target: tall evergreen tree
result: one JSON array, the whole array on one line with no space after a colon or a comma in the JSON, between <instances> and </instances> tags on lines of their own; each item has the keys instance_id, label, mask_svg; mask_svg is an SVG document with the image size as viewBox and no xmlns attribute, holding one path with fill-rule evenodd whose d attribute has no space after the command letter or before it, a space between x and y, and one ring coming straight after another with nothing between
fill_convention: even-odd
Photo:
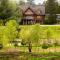
<instances>
[{"instance_id":1,"label":"tall evergreen tree","mask_svg":"<svg viewBox=\"0 0 60 60\"><path fill-rule=\"evenodd\" d=\"M57 14L60 14L60 6L58 6Z\"/></svg>"},{"instance_id":2,"label":"tall evergreen tree","mask_svg":"<svg viewBox=\"0 0 60 60\"><path fill-rule=\"evenodd\" d=\"M46 7L46 11L48 14L48 24L55 24L57 22L56 19L56 0L48 0L46 4L47 6Z\"/></svg>"},{"instance_id":3,"label":"tall evergreen tree","mask_svg":"<svg viewBox=\"0 0 60 60\"><path fill-rule=\"evenodd\" d=\"M8 0L0 0L0 20L3 20L5 24L5 21L13 15L13 11L12 10L8 5Z\"/></svg>"}]
</instances>

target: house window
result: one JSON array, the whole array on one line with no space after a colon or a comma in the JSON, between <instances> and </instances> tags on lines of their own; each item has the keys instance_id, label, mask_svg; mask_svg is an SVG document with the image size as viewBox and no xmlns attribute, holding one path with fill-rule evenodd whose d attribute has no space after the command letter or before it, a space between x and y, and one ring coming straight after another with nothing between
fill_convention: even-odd
<instances>
[{"instance_id":1,"label":"house window","mask_svg":"<svg viewBox=\"0 0 60 60\"><path fill-rule=\"evenodd\" d=\"M42 16L37 16L37 19L42 19Z\"/></svg>"},{"instance_id":2,"label":"house window","mask_svg":"<svg viewBox=\"0 0 60 60\"><path fill-rule=\"evenodd\" d=\"M34 19L34 17L30 16L26 16L25 19Z\"/></svg>"},{"instance_id":3,"label":"house window","mask_svg":"<svg viewBox=\"0 0 60 60\"><path fill-rule=\"evenodd\" d=\"M37 16L37 18L40 18L40 16Z\"/></svg>"}]
</instances>

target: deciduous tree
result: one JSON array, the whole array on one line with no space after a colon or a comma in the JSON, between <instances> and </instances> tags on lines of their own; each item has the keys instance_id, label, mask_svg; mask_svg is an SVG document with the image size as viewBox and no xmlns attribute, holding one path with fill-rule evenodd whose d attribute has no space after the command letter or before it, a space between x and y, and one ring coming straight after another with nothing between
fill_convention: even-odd
<instances>
[{"instance_id":1,"label":"deciduous tree","mask_svg":"<svg viewBox=\"0 0 60 60\"><path fill-rule=\"evenodd\" d=\"M0 20L3 20L4 22L5 23L7 19L11 17L13 14L13 12L11 8L9 8L8 4L8 0L0 0Z\"/></svg>"}]
</instances>

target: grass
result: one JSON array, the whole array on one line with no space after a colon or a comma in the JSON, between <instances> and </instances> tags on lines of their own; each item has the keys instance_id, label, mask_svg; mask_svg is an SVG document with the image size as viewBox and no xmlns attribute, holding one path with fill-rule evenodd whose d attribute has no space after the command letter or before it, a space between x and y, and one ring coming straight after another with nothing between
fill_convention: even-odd
<instances>
[{"instance_id":1,"label":"grass","mask_svg":"<svg viewBox=\"0 0 60 60\"><path fill-rule=\"evenodd\" d=\"M60 59L60 57L52 56L48 57L42 58L32 58L29 60L56 60Z\"/></svg>"},{"instance_id":2,"label":"grass","mask_svg":"<svg viewBox=\"0 0 60 60\"><path fill-rule=\"evenodd\" d=\"M20 55L16 55L16 57L12 52L12 55L8 55L6 56L5 54L5 57L1 57L0 55L0 60L60 60L60 52L56 53L58 52L50 53L52 52L48 53L43 53L45 52L39 53L32 53L22 52L24 53L20 53ZM13 55L14 55L14 56L13 57Z\"/></svg>"},{"instance_id":3,"label":"grass","mask_svg":"<svg viewBox=\"0 0 60 60\"><path fill-rule=\"evenodd\" d=\"M32 48L32 52L38 53L45 52L43 53L52 52L60 52L60 46L47 48L48 49L42 49L41 45L39 48L39 46L35 46L33 47ZM25 47L23 46L16 48L19 49L21 51L29 52L28 51L28 47L26 45Z\"/></svg>"},{"instance_id":4,"label":"grass","mask_svg":"<svg viewBox=\"0 0 60 60\"><path fill-rule=\"evenodd\" d=\"M32 52L36 53L40 53L45 52L43 53L55 52L60 52L60 46L53 47L55 46L51 47L50 47L46 49L42 49L42 47L40 46L33 46L32 48ZM16 49L23 52L29 52L28 47L29 46L20 46L16 47L12 46L13 47L9 46L11 47L7 47L1 50L0 51L0 52L6 50L4 51L11 49Z\"/></svg>"},{"instance_id":5,"label":"grass","mask_svg":"<svg viewBox=\"0 0 60 60\"><path fill-rule=\"evenodd\" d=\"M32 55L34 56L30 55L25 55L24 58L28 60L60 60L60 53L55 52L53 53L47 53L47 54L42 52L41 54L40 52L40 55L41 57L34 55L36 56ZM35 54L37 53L33 53L31 54ZM37 55L39 55L38 53Z\"/></svg>"}]
</instances>

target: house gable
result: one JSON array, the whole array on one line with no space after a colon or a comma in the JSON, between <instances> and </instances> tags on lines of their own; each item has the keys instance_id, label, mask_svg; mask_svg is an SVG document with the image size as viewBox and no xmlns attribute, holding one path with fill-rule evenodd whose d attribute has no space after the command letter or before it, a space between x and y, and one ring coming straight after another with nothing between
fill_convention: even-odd
<instances>
[{"instance_id":1,"label":"house gable","mask_svg":"<svg viewBox=\"0 0 60 60\"><path fill-rule=\"evenodd\" d=\"M29 9L25 9L27 10L23 13L26 15L34 15L35 14L33 10L31 8L27 8Z\"/></svg>"}]
</instances>

